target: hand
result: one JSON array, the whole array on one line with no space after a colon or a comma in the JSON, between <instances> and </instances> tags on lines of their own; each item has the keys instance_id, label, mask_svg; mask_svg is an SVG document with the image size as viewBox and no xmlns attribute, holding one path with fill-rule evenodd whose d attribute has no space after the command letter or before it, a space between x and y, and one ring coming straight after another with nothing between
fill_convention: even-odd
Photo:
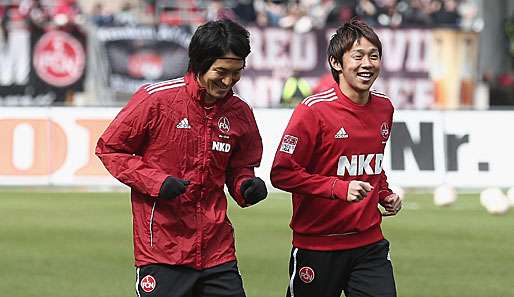
<instances>
[{"instance_id":1,"label":"hand","mask_svg":"<svg viewBox=\"0 0 514 297\"><path fill-rule=\"evenodd\" d=\"M382 213L383 216L392 216L397 214L401 209L402 205L402 200L397 194L393 193L386 197L380 203L384 208L386 212Z\"/></svg>"},{"instance_id":2,"label":"hand","mask_svg":"<svg viewBox=\"0 0 514 297\"><path fill-rule=\"evenodd\" d=\"M168 176L164 181L162 185L161 186L159 193L159 198L166 199L173 199L182 194L186 192L186 186L190 184L190 181L177 178L170 176Z\"/></svg>"},{"instance_id":3,"label":"hand","mask_svg":"<svg viewBox=\"0 0 514 297\"><path fill-rule=\"evenodd\" d=\"M246 203L251 205L255 204L264 199L265 199L268 193L264 182L260 177L256 177L245 180L241 185L240 190L245 200Z\"/></svg>"},{"instance_id":4,"label":"hand","mask_svg":"<svg viewBox=\"0 0 514 297\"><path fill-rule=\"evenodd\" d=\"M364 199L367 195L373 188L373 186L367 182L360 181L356 180L354 180L349 183L348 189L347 200L349 202L358 202Z\"/></svg>"}]
</instances>

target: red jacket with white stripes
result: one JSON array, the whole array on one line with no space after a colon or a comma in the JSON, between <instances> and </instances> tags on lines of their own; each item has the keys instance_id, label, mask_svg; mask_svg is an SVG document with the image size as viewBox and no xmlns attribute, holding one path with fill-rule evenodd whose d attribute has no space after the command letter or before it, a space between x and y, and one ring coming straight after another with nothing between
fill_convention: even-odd
<instances>
[{"instance_id":1,"label":"red jacket with white stripes","mask_svg":"<svg viewBox=\"0 0 514 297\"><path fill-rule=\"evenodd\" d=\"M184 265L200 270L235 260L233 228L226 214L227 200L224 191L225 183L231 195L240 206L247 206L239 190L243 181L254 176L254 167L259 166L262 154L262 142L251 107L231 92L224 100L220 100L210 109L203 107L201 102L206 90L200 87L191 72L184 77L141 87L111 123L98 141L96 153L110 173L119 180L130 187L133 218L133 231L135 262L136 266L156 263ZM172 200L158 199L160 187L168 175L191 181L185 193Z\"/></svg>"},{"instance_id":2,"label":"red jacket with white stripes","mask_svg":"<svg viewBox=\"0 0 514 297\"><path fill-rule=\"evenodd\" d=\"M392 123L393 107L388 98L372 91L366 105L355 104L341 92L338 85L334 83L332 87L328 90L306 98L297 106L286 128L276 153L271 172L271 181L274 186L292 193L293 213L290 226L293 230L293 243L295 247L314 250L338 250L355 248L376 242L383 238L380 226L381 216L378 206L379 200L392 193L388 186L387 179L382 166L385 145L390 133ZM355 203L346 202L348 187L351 180L359 180L369 182L374 188L363 201Z\"/></svg>"}]
</instances>

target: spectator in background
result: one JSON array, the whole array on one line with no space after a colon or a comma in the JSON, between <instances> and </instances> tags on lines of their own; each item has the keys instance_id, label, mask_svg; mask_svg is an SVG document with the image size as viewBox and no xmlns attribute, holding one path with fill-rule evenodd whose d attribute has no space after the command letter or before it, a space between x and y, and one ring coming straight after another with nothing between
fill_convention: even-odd
<instances>
[{"instance_id":1,"label":"spectator in background","mask_svg":"<svg viewBox=\"0 0 514 297\"><path fill-rule=\"evenodd\" d=\"M231 8L225 6L224 1L222 0L213 0L207 2L206 15L206 19L209 20L214 20L227 19L234 20L236 19L236 15Z\"/></svg>"},{"instance_id":2,"label":"spectator in background","mask_svg":"<svg viewBox=\"0 0 514 297\"><path fill-rule=\"evenodd\" d=\"M137 24L137 16L133 6L131 2L127 1L124 1L122 5L120 11L115 13L114 16L114 23L117 25L124 25L133 26Z\"/></svg>"},{"instance_id":3,"label":"spectator in background","mask_svg":"<svg viewBox=\"0 0 514 297\"><path fill-rule=\"evenodd\" d=\"M243 24L248 24L255 23L257 18L257 14L255 8L254 0L239 0L241 1L237 1L236 5L233 9L233 10L236 15L239 22Z\"/></svg>"},{"instance_id":4,"label":"spectator in background","mask_svg":"<svg viewBox=\"0 0 514 297\"><path fill-rule=\"evenodd\" d=\"M357 15L355 8L357 3L356 4L356 0L343 0L339 1L336 1L336 4L328 14L326 21L327 26L338 27L341 23L345 23Z\"/></svg>"},{"instance_id":5,"label":"spectator in background","mask_svg":"<svg viewBox=\"0 0 514 297\"><path fill-rule=\"evenodd\" d=\"M302 77L298 71L293 70L291 75L285 80L282 90L281 104L285 107L294 107L304 98L312 94L311 87L308 81Z\"/></svg>"},{"instance_id":6,"label":"spectator in background","mask_svg":"<svg viewBox=\"0 0 514 297\"><path fill-rule=\"evenodd\" d=\"M403 20L402 24L406 26L423 27L428 26L431 22L429 6L424 4L427 0L411 0L407 2L403 1L407 5L403 13Z\"/></svg>"},{"instance_id":7,"label":"spectator in background","mask_svg":"<svg viewBox=\"0 0 514 297\"><path fill-rule=\"evenodd\" d=\"M56 5L52 11L52 16L53 14L54 18L58 16L61 18L63 17L61 16L65 16L68 22L75 23L79 22L77 18L81 15L81 10L76 0L59 0Z\"/></svg>"},{"instance_id":8,"label":"spectator in background","mask_svg":"<svg viewBox=\"0 0 514 297\"><path fill-rule=\"evenodd\" d=\"M394 28L399 27L402 23L402 16L398 9L398 4L396 0L382 0L382 1L377 2L381 4L377 6L378 13L377 14L377 21L380 26L388 27L392 27Z\"/></svg>"},{"instance_id":9,"label":"spectator in background","mask_svg":"<svg viewBox=\"0 0 514 297\"><path fill-rule=\"evenodd\" d=\"M431 16L432 20L432 24L436 26L447 27L458 27L460 20L460 16L457 10L457 4L455 0L433 0L434 10Z\"/></svg>"},{"instance_id":10,"label":"spectator in background","mask_svg":"<svg viewBox=\"0 0 514 297\"><path fill-rule=\"evenodd\" d=\"M114 16L106 11L104 8L103 4L100 2L98 2L93 5L92 10L90 14L90 19L92 23L99 27L108 26L112 26L114 23Z\"/></svg>"},{"instance_id":11,"label":"spectator in background","mask_svg":"<svg viewBox=\"0 0 514 297\"><path fill-rule=\"evenodd\" d=\"M260 0L256 2L257 18L257 24L261 26L280 27L280 21L283 17L287 15L287 0Z\"/></svg>"},{"instance_id":12,"label":"spectator in background","mask_svg":"<svg viewBox=\"0 0 514 297\"><path fill-rule=\"evenodd\" d=\"M137 279L136 288L138 296L170 297L200 297L207 296L230 297L244 297L245 293L237 266L233 229L227 215L227 200L223 185L241 207L253 205L267 197L265 182L255 176L254 168L260 165L262 154L262 142L251 106L233 93L232 88L239 80L250 50L249 32L229 19L207 22L196 30L189 45L189 70L185 77L142 86L112 122L98 141L96 153L110 173L131 188L134 235L134 251Z\"/></svg>"}]
</instances>

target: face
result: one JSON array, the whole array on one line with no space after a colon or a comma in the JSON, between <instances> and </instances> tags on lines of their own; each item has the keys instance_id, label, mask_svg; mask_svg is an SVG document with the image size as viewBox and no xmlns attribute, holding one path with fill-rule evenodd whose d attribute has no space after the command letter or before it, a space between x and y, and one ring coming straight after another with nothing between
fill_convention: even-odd
<instances>
[{"instance_id":1,"label":"face","mask_svg":"<svg viewBox=\"0 0 514 297\"><path fill-rule=\"evenodd\" d=\"M343 54L342 65L336 62L335 59L331 59L332 66L337 70L341 72L339 76L341 88L351 88L354 92L361 93L369 91L370 88L378 76L380 71L380 64L381 60L378 48L365 38L361 37L359 40L355 41L351 49Z\"/></svg>"},{"instance_id":2,"label":"face","mask_svg":"<svg viewBox=\"0 0 514 297\"><path fill-rule=\"evenodd\" d=\"M225 97L232 88L239 80L241 76L241 72L244 67L244 60L232 53L229 53L221 58L218 58L204 74L199 75L198 80L200 85L206 89L207 96L205 97L206 102L212 102Z\"/></svg>"}]
</instances>

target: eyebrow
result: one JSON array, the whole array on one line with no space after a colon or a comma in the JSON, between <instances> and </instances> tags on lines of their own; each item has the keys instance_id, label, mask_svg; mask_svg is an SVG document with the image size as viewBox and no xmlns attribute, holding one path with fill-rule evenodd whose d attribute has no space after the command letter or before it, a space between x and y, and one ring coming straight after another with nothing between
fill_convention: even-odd
<instances>
[{"instance_id":1,"label":"eyebrow","mask_svg":"<svg viewBox=\"0 0 514 297\"><path fill-rule=\"evenodd\" d=\"M365 53L367 52L363 49L354 49L349 52L354 53L356 52L359 53ZM371 48L373 49L369 50L369 53L372 53L379 52L377 48Z\"/></svg>"},{"instance_id":2,"label":"eyebrow","mask_svg":"<svg viewBox=\"0 0 514 297\"><path fill-rule=\"evenodd\" d=\"M221 66L217 66L219 67L215 67L214 70L221 70L228 71L232 71L232 70L231 70ZM244 69L244 64L242 67L235 70L233 70L234 71L239 71Z\"/></svg>"}]
</instances>

